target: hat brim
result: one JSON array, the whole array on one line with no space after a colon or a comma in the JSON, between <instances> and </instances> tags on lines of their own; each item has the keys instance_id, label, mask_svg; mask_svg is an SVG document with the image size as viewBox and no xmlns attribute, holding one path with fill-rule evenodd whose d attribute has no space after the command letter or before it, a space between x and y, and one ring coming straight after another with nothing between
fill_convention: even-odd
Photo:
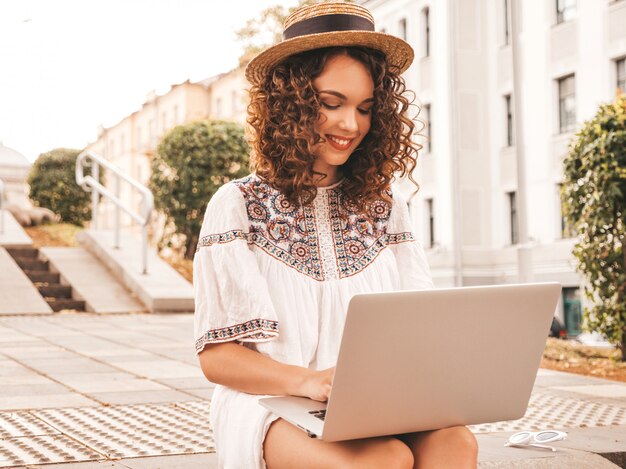
<instances>
[{"instance_id":1,"label":"hat brim","mask_svg":"<svg viewBox=\"0 0 626 469\"><path fill-rule=\"evenodd\" d=\"M269 48L255 56L248 64L245 71L246 79L253 84L260 83L273 67L288 57L306 51L328 47L351 46L359 46L366 47L381 51L386 55L388 63L398 69L398 73L404 72L412 63L414 56L414 52L412 48L406 41L388 34L370 31L334 31L297 37L283 41Z\"/></svg>"}]
</instances>

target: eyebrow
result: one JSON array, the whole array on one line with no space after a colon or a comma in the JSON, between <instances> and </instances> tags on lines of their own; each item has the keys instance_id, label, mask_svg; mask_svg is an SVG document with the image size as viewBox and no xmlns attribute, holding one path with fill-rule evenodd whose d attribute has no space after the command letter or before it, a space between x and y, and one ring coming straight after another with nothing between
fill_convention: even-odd
<instances>
[{"instance_id":1,"label":"eyebrow","mask_svg":"<svg viewBox=\"0 0 626 469\"><path fill-rule=\"evenodd\" d=\"M323 90L318 92L321 93L319 94L323 93L332 95L344 100L347 100L347 97L341 93L338 92L333 90ZM371 97L366 99L360 104L371 102L374 102L374 97Z\"/></svg>"}]
</instances>

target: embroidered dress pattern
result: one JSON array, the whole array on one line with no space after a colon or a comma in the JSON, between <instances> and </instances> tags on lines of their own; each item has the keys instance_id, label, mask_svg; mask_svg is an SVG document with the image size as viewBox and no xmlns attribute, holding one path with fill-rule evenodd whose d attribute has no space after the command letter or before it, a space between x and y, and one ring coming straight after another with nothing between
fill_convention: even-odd
<instances>
[{"instance_id":1,"label":"embroidered dress pattern","mask_svg":"<svg viewBox=\"0 0 626 469\"><path fill-rule=\"evenodd\" d=\"M219 329L214 329L205 333L204 336L197 340L195 345L196 351L201 351L207 344L224 342L244 338L249 341L258 341L267 340L278 336L278 322L264 319L255 319L244 323Z\"/></svg>"},{"instance_id":2,"label":"embroidered dress pattern","mask_svg":"<svg viewBox=\"0 0 626 469\"><path fill-rule=\"evenodd\" d=\"M369 207L369 217L365 217L357 208L346 199L340 186L328 188L318 188L318 193L311 206L295 206L278 191L253 174L233 182L241 192L245 200L249 231L236 230L202 237L198 244L198 249L218 244L241 240L259 248L269 255L311 278L321 281L345 278L356 274L371 264L387 245L415 241L411 232L387 233L387 227L391 212L391 203L383 200L378 200Z\"/></svg>"}]
</instances>

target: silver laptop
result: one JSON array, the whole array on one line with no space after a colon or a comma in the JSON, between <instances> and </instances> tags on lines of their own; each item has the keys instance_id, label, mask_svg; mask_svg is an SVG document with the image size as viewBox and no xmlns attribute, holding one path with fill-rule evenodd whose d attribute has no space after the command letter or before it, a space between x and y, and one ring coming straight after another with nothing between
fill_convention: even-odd
<instances>
[{"instance_id":1,"label":"silver laptop","mask_svg":"<svg viewBox=\"0 0 626 469\"><path fill-rule=\"evenodd\" d=\"M561 289L558 283L534 284L489 286L354 295L349 305L331 393L327 403L291 396L262 398L259 402L275 414L305 431L311 436L328 442L437 429L454 426L520 419L526 410Z\"/></svg>"}]
</instances>

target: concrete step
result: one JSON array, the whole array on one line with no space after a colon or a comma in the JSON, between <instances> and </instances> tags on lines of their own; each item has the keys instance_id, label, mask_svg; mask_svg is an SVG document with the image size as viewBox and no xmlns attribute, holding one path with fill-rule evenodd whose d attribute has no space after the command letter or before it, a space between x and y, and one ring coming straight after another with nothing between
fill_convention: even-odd
<instances>
[{"instance_id":1,"label":"concrete step","mask_svg":"<svg viewBox=\"0 0 626 469\"><path fill-rule=\"evenodd\" d=\"M49 261L51 271L60 273L60 283L64 285L72 285L72 298L85 301L85 310L89 312L102 313L113 313L146 312L145 306L130 292L115 277L100 260L83 248L71 248L47 247L41 248L40 257Z\"/></svg>"},{"instance_id":2,"label":"concrete step","mask_svg":"<svg viewBox=\"0 0 626 469\"><path fill-rule=\"evenodd\" d=\"M49 305L53 311L57 312L63 310L68 310L85 311L85 302L80 300L66 299L60 299L54 298L52 299L48 299L46 300Z\"/></svg>"},{"instance_id":3,"label":"concrete step","mask_svg":"<svg viewBox=\"0 0 626 469\"><path fill-rule=\"evenodd\" d=\"M48 285L37 286L38 290L43 297L48 298L54 297L55 298L72 299L72 287L66 285L56 284L52 284Z\"/></svg>"},{"instance_id":4,"label":"concrete step","mask_svg":"<svg viewBox=\"0 0 626 469\"><path fill-rule=\"evenodd\" d=\"M85 230L77 235L77 240L81 245L104 263L117 279L125 285L147 308L151 312L194 312L194 298L192 285L174 269L159 257L155 249L150 248L148 252L148 273L143 275L141 258L142 248L141 240L131 235L123 235L119 248L114 247L114 232Z\"/></svg>"},{"instance_id":5,"label":"concrete step","mask_svg":"<svg viewBox=\"0 0 626 469\"><path fill-rule=\"evenodd\" d=\"M47 261L42 261L35 258L29 257L14 256L16 263L25 271L48 271L49 266Z\"/></svg>"},{"instance_id":6,"label":"concrete step","mask_svg":"<svg viewBox=\"0 0 626 469\"><path fill-rule=\"evenodd\" d=\"M33 284L4 248L0 247L0 314L51 314L52 310L39 293Z\"/></svg>"},{"instance_id":7,"label":"concrete step","mask_svg":"<svg viewBox=\"0 0 626 469\"><path fill-rule=\"evenodd\" d=\"M6 249L9 254L14 258L27 258L36 259L38 255L38 249L33 247L29 247L25 246L26 247L12 247Z\"/></svg>"},{"instance_id":8,"label":"concrete step","mask_svg":"<svg viewBox=\"0 0 626 469\"><path fill-rule=\"evenodd\" d=\"M0 234L0 247L8 248L11 247L25 247L32 246L32 240L27 234L14 217L8 210L0 210L0 216L4 216L4 230Z\"/></svg>"},{"instance_id":9,"label":"concrete step","mask_svg":"<svg viewBox=\"0 0 626 469\"><path fill-rule=\"evenodd\" d=\"M59 282L60 277L58 273L53 273L46 270L45 271L41 270L27 270L23 272L25 272L29 279L33 282L41 282L49 284L54 284Z\"/></svg>"}]
</instances>

